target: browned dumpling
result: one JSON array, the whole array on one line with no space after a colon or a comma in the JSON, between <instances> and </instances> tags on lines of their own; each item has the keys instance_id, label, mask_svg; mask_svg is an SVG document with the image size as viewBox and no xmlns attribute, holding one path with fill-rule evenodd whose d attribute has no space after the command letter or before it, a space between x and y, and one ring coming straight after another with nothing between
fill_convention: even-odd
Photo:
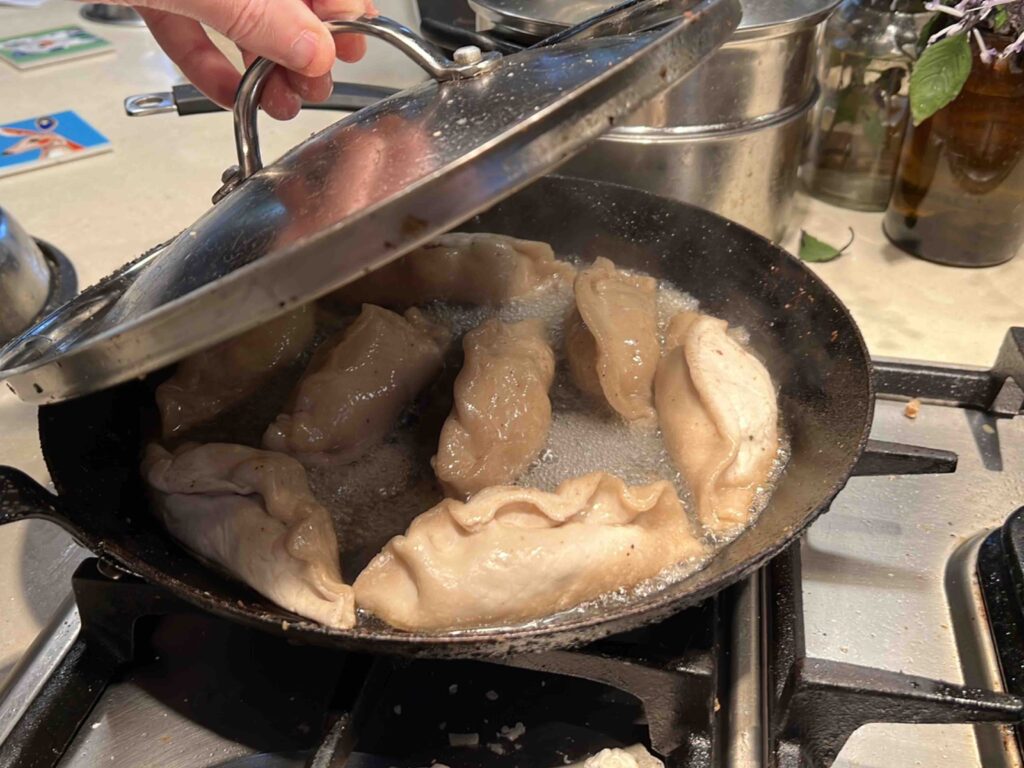
<instances>
[{"instance_id":1,"label":"browned dumpling","mask_svg":"<svg viewBox=\"0 0 1024 768\"><path fill-rule=\"evenodd\" d=\"M598 258L591 267L581 272L574 282L576 306L568 318L566 328L566 348L570 371L574 382L581 391L606 403L629 422L653 417L652 387L660 350L657 334L657 282L654 278L627 274L617 269L609 259Z\"/></svg>"},{"instance_id":2,"label":"browned dumpling","mask_svg":"<svg viewBox=\"0 0 1024 768\"><path fill-rule=\"evenodd\" d=\"M327 301L351 304L371 303L395 309L402 309L436 300L477 305L496 305L525 294L552 281L571 279L575 271L571 264L557 260L549 244L494 234L448 233L330 295Z\"/></svg>"},{"instance_id":3,"label":"browned dumpling","mask_svg":"<svg viewBox=\"0 0 1024 768\"><path fill-rule=\"evenodd\" d=\"M508 484L520 476L544 447L551 424L551 406L548 394L554 376L555 362L543 321L532 318L512 325L492 318L465 335L463 342L465 361L454 385L454 406L443 427L433 465L438 478L448 495L464 497L490 486Z\"/></svg>"},{"instance_id":4,"label":"browned dumpling","mask_svg":"<svg viewBox=\"0 0 1024 768\"><path fill-rule=\"evenodd\" d=\"M406 534L393 538L355 580L356 605L405 630L432 631L520 622L547 616L619 588L634 586L673 565L701 556L705 551L693 532L673 486L667 480L631 488L612 475L596 473L565 481L555 493L514 486L498 486L481 491L465 503L448 498L415 519Z\"/></svg>"},{"instance_id":5,"label":"browned dumpling","mask_svg":"<svg viewBox=\"0 0 1024 768\"><path fill-rule=\"evenodd\" d=\"M185 433L196 426L209 421L222 412L238 404L256 392L261 384L275 371L294 363L310 344L315 330L314 311L307 305L265 323L234 338L191 356L180 362L174 374L157 388L155 395L161 418L164 437Z\"/></svg>"},{"instance_id":6,"label":"browned dumpling","mask_svg":"<svg viewBox=\"0 0 1024 768\"><path fill-rule=\"evenodd\" d=\"M142 468L143 477L154 492L156 507L170 533L190 550L216 563L284 609L329 626L347 628L356 624L352 588L341 581L337 538L327 510L312 496L302 464L287 456L236 444L213 443L184 445L172 454L154 443L147 448Z\"/></svg>"},{"instance_id":7,"label":"browned dumpling","mask_svg":"<svg viewBox=\"0 0 1024 768\"><path fill-rule=\"evenodd\" d=\"M373 305L364 305L360 314L346 329L319 348L292 395L291 406L268 427L263 437L263 447L290 454L304 461L352 461L391 430L403 409L434 379L442 368L444 351L449 340L449 330L430 321L414 308L403 316Z\"/></svg>"},{"instance_id":8,"label":"browned dumpling","mask_svg":"<svg viewBox=\"0 0 1024 768\"><path fill-rule=\"evenodd\" d=\"M655 394L659 423L667 450L692 489L701 521L712 531L725 532L748 523L756 493L768 480L779 448L777 397L769 374L762 363L727 334L726 321L687 310L672 318L666 340L666 352L658 367Z\"/></svg>"}]
</instances>

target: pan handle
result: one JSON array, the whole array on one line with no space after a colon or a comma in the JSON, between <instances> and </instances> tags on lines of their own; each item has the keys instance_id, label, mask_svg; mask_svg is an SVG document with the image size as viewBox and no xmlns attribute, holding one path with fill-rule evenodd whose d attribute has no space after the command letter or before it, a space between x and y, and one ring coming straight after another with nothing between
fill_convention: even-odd
<instances>
[{"instance_id":1,"label":"pan handle","mask_svg":"<svg viewBox=\"0 0 1024 768\"><path fill-rule=\"evenodd\" d=\"M57 524L75 538L79 539L79 533L60 510L57 496L51 493L25 473L12 467L0 466L0 525L31 518L48 520Z\"/></svg>"},{"instance_id":2,"label":"pan handle","mask_svg":"<svg viewBox=\"0 0 1024 768\"><path fill-rule=\"evenodd\" d=\"M947 450L929 448L881 440L869 439L865 448L853 471L853 476L906 475L919 474L944 474L956 472L958 454Z\"/></svg>"}]
</instances>

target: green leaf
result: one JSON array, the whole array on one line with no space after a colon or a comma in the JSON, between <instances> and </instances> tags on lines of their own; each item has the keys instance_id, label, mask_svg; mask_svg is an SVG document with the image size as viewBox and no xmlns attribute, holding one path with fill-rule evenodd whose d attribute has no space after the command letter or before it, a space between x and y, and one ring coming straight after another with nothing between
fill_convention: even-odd
<instances>
[{"instance_id":1,"label":"green leaf","mask_svg":"<svg viewBox=\"0 0 1024 768\"><path fill-rule=\"evenodd\" d=\"M969 40L964 33L944 39L927 48L915 64L910 78L910 100L914 126L918 125L954 100L959 94L971 71L972 59Z\"/></svg>"},{"instance_id":2,"label":"green leaf","mask_svg":"<svg viewBox=\"0 0 1024 768\"><path fill-rule=\"evenodd\" d=\"M886 138L886 130L879 111L873 110L863 124L864 136L873 147L878 148L882 146Z\"/></svg>"},{"instance_id":3,"label":"green leaf","mask_svg":"<svg viewBox=\"0 0 1024 768\"><path fill-rule=\"evenodd\" d=\"M935 13L923 26L917 41L917 49L918 55L925 49L931 36L940 30L941 26L946 23L947 15L942 13Z\"/></svg>"},{"instance_id":4,"label":"green leaf","mask_svg":"<svg viewBox=\"0 0 1024 768\"><path fill-rule=\"evenodd\" d=\"M801 235L798 254L800 259L806 262L819 263L832 261L845 251L853 243L854 235L851 227L849 241L841 248L837 248L809 234L805 230L801 230Z\"/></svg>"},{"instance_id":5,"label":"green leaf","mask_svg":"<svg viewBox=\"0 0 1024 768\"><path fill-rule=\"evenodd\" d=\"M994 30L999 31L1008 24L1010 19L1009 14L1005 6L1001 6L997 8L992 20Z\"/></svg>"},{"instance_id":6,"label":"green leaf","mask_svg":"<svg viewBox=\"0 0 1024 768\"><path fill-rule=\"evenodd\" d=\"M838 92L833 124L848 123L853 123L857 121L858 112L865 103L866 99L863 88L854 84L850 84Z\"/></svg>"}]
</instances>

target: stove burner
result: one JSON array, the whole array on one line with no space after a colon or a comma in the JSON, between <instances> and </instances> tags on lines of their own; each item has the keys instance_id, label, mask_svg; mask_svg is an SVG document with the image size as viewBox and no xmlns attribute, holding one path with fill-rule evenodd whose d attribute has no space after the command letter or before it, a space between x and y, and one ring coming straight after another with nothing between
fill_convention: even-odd
<instances>
[{"instance_id":1,"label":"stove burner","mask_svg":"<svg viewBox=\"0 0 1024 768\"><path fill-rule=\"evenodd\" d=\"M978 575L985 606L998 656L1004 684L1009 692L1018 696L1024 696L1024 506L1010 516L1002 528L991 533L982 544L978 554ZM1024 745L1024 726L1018 723L1016 730L1019 745Z\"/></svg>"},{"instance_id":2,"label":"stove burner","mask_svg":"<svg viewBox=\"0 0 1024 768\"><path fill-rule=\"evenodd\" d=\"M322 740L327 723L339 713L351 713L354 736L348 746L363 755L387 756L388 765L413 767L438 761L454 768L541 765L554 754L568 764L606 747L645 742L670 765L703 768L718 764L731 711L728 653L721 641L730 624L725 609L735 598L734 589L652 627L603 640L582 649L513 657L494 662L375 660L299 646L200 613L160 590L128 575L109 578L89 559L77 571L73 584L83 622L81 635L0 748L0 765L55 766L106 686L130 666L136 682L163 703L255 750L310 751ZM768 718L764 744L773 766L827 768L854 730L869 722L934 723L1019 722L1024 716L1021 698L855 665L805 657L797 546L767 567L764 576L768 634Z\"/></svg>"},{"instance_id":3,"label":"stove burner","mask_svg":"<svg viewBox=\"0 0 1024 768\"><path fill-rule=\"evenodd\" d=\"M736 756L746 749L752 766L828 768L852 733L866 723L1015 723L1021 736L1024 701L1024 507L982 545L978 568L1009 694L1000 693L831 660L809 658L806 654L799 545L790 549L746 582L662 623L576 649L481 662L371 658L294 645L200 612L117 568L90 559L81 565L72 583L83 627L54 673L48 676L0 747L0 766L56 767L107 686L127 676L166 705L252 749L292 753L279 764L302 764L315 752L317 766L354 751L352 764L411 768L439 761L456 768L570 763L603 747L643 742L672 766L706 767L737 763ZM884 397L918 396L1009 416L1020 410L1018 382L1024 381L1024 330L1013 328L992 371L881 361L877 367ZM956 466L956 454L873 440L856 474L950 472Z\"/></svg>"}]
</instances>

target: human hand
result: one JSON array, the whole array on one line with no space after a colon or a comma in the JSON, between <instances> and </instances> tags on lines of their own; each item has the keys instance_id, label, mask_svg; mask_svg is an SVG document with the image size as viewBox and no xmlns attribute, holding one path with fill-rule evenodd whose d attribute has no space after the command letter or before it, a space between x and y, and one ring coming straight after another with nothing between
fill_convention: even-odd
<instances>
[{"instance_id":1,"label":"human hand","mask_svg":"<svg viewBox=\"0 0 1024 768\"><path fill-rule=\"evenodd\" d=\"M366 44L362 35L345 34L332 37L320 20L356 18L363 14L376 15L372 0L140 0L131 0L160 46L193 84L221 106L231 107L241 75L210 39L200 22L218 31L238 45L247 67L258 55L269 58L286 68L274 70L268 79L261 101L264 111L278 119L290 119L298 113L302 101L324 101L332 91L331 67L335 58L350 62L358 61L365 54Z\"/></svg>"}]
</instances>

